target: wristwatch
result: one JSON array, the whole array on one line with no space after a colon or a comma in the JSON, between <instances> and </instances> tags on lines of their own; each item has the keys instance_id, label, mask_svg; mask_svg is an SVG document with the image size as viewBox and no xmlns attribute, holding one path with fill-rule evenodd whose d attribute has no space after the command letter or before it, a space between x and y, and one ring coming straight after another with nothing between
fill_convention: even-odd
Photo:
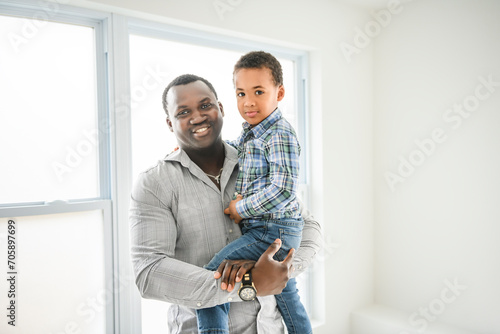
<instances>
[{"instance_id":1,"label":"wristwatch","mask_svg":"<svg viewBox=\"0 0 500 334\"><path fill-rule=\"evenodd\" d=\"M255 299L257 294L257 292L252 280L251 272L247 272L243 277L241 285L238 291L238 294L240 298L244 301L251 301Z\"/></svg>"}]
</instances>

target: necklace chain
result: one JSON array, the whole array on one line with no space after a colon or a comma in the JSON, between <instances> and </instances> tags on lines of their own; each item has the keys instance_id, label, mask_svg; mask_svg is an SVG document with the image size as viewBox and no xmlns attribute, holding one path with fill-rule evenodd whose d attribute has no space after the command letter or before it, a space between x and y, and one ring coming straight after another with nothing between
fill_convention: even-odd
<instances>
[{"instance_id":1,"label":"necklace chain","mask_svg":"<svg viewBox=\"0 0 500 334\"><path fill-rule=\"evenodd\" d=\"M213 175L211 175L207 173L205 173L207 176L213 179L219 184L220 184L220 179L223 169L224 168L221 168L219 174L215 176Z\"/></svg>"}]
</instances>

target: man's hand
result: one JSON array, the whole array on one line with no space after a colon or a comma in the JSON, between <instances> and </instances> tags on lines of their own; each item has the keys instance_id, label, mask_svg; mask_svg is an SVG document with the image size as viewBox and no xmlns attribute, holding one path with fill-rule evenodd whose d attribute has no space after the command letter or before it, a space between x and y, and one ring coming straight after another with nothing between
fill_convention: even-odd
<instances>
[{"instance_id":1,"label":"man's hand","mask_svg":"<svg viewBox=\"0 0 500 334\"><path fill-rule=\"evenodd\" d=\"M235 283L240 282L245 274L254 267L256 261L248 260L224 260L220 265L217 270L214 274L214 278L217 279L222 278L221 289L230 292L234 289Z\"/></svg>"},{"instance_id":2,"label":"man's hand","mask_svg":"<svg viewBox=\"0 0 500 334\"><path fill-rule=\"evenodd\" d=\"M236 209L236 203L242 200L242 196L239 194L238 194L235 200L232 200L229 205L224 211L225 214L228 214L231 219L237 224L241 222L242 218L239 214Z\"/></svg>"},{"instance_id":3,"label":"man's hand","mask_svg":"<svg viewBox=\"0 0 500 334\"><path fill-rule=\"evenodd\" d=\"M281 240L277 238L262 255L256 263L252 271L252 278L257 291L257 295L260 296L273 295L280 294L285 287L290 277L291 272L293 271L292 264L295 250L292 248L285 259L281 262L277 261L273 259L274 254L281 248Z\"/></svg>"}]
</instances>

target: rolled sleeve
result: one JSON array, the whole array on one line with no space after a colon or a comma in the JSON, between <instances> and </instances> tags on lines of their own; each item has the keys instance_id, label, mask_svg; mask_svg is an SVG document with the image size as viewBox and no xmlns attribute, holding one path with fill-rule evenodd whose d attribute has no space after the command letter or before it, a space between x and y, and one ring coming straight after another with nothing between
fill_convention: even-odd
<instances>
[{"instance_id":1,"label":"rolled sleeve","mask_svg":"<svg viewBox=\"0 0 500 334\"><path fill-rule=\"evenodd\" d=\"M300 247L296 250L293 262L293 266L295 269L292 273L291 277L294 278L307 269L313 261L316 255L323 246L322 230L320 225L314 218L310 212L304 207L303 203L299 202L302 216L304 220L304 225Z\"/></svg>"}]
</instances>

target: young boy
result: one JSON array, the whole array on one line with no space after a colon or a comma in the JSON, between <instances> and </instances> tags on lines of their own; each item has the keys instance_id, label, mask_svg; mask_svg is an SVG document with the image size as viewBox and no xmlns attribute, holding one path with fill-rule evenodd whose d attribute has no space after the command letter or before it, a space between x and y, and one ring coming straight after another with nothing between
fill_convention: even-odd
<instances>
[{"instance_id":1,"label":"young boy","mask_svg":"<svg viewBox=\"0 0 500 334\"><path fill-rule=\"evenodd\" d=\"M290 248L299 248L303 224L299 211L296 195L298 180L300 147L294 129L282 116L277 104L284 96L283 78L281 66L277 59L269 53L260 51L247 53L241 57L234 67L233 78L237 96L237 103L240 114L245 120L242 133L236 141L232 143L238 150L239 164L239 172L236 184L236 197L224 211L237 224L241 222L242 236L221 250L205 268L215 271L224 259L257 259L276 238L282 239L282 247L275 257L280 261L284 260ZM276 296L277 303L289 333L307 334L312 332L310 321L297 293L295 279L290 279L282 293ZM227 314L230 308L228 304L197 310L199 333L228 333ZM251 273L244 276L239 294L244 301L254 299L257 293L251 282Z\"/></svg>"}]
</instances>

